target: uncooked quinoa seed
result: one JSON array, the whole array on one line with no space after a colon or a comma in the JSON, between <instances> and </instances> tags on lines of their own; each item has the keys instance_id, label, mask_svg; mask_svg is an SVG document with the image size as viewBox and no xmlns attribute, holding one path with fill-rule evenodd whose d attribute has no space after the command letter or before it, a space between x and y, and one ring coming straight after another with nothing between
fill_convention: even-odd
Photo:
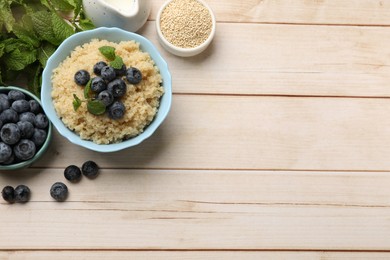
<instances>
[{"instance_id":1,"label":"uncooked quinoa seed","mask_svg":"<svg viewBox=\"0 0 390 260\"><path fill-rule=\"evenodd\" d=\"M210 13L204 5L196 0L172 0L164 9L161 14L160 23L161 31L164 36L169 42L178 47L185 48L192 48L198 46L207 40L212 30L212 18Z\"/></svg>"}]
</instances>

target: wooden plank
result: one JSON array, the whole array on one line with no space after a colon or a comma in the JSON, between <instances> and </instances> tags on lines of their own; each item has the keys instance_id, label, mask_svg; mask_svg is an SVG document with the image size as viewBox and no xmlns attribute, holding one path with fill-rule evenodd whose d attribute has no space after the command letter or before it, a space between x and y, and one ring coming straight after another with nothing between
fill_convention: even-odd
<instances>
[{"instance_id":1,"label":"wooden plank","mask_svg":"<svg viewBox=\"0 0 390 260\"><path fill-rule=\"evenodd\" d=\"M387 131L390 127L390 104L387 99L311 98L220 96L188 95L174 95L171 112L167 119L152 137L138 146L114 153L99 154L71 144L67 140L56 134L49 150L42 160L36 163L34 167L64 167L70 164L81 164L87 160L94 159L103 167L126 168L247 169L345 170L390 170L390 146L390 136Z\"/></svg>"},{"instance_id":2,"label":"wooden plank","mask_svg":"<svg viewBox=\"0 0 390 260\"><path fill-rule=\"evenodd\" d=\"M166 52L158 42L154 25L150 22L141 33L151 40L158 48L167 61L173 77L173 90L177 93L255 94L262 95L305 95L328 96L390 96L389 80L390 70L388 59L390 55L389 43L385 40L390 38L390 30L384 27L307 26L287 25L233 24L218 24L216 37L211 45L205 52L197 56L189 58L180 58Z\"/></svg>"},{"instance_id":3,"label":"wooden plank","mask_svg":"<svg viewBox=\"0 0 390 260\"><path fill-rule=\"evenodd\" d=\"M14 186L21 183L28 185L32 191L31 201L23 205L0 203L0 249L74 249L81 250L118 249L122 250L137 249L248 250L390 250L390 189L390 177L389 173L325 172L192 171L116 170L104 169L96 180L89 180L84 178L77 184L68 183L70 195L66 203L56 203L49 197L49 189L52 183L64 180L61 169L30 170L0 175L0 184Z\"/></svg>"},{"instance_id":4,"label":"wooden plank","mask_svg":"<svg viewBox=\"0 0 390 260\"><path fill-rule=\"evenodd\" d=\"M349 0L327 1L313 1L297 0L293 1L273 0L266 0L262 1L254 0L241 1L229 0L207 0L207 2L213 10L218 21L224 22L259 23L287 23L310 24L344 24L353 25L357 24L362 25L390 25L390 19L388 15L390 8L390 1L386 0ZM166 0L154 0L150 19L155 20L159 9Z\"/></svg>"},{"instance_id":5,"label":"wooden plank","mask_svg":"<svg viewBox=\"0 0 390 260\"><path fill-rule=\"evenodd\" d=\"M295 259L304 260L327 260L350 259L366 260L367 259L390 259L390 253L376 252L369 253L351 252L295 252L291 251L287 252L274 251L268 252L237 252L233 251L227 252L215 252L211 251L201 252L192 251L178 252L172 252L160 251L156 252L150 251L69 251L9 251L7 252L0 252L0 259L9 260L16 260L27 259L32 260L51 259L55 258L57 260L71 260L94 259L98 260L115 259L119 260L138 259L151 259L155 260L164 259L194 260L195 259L217 259L236 260L234 259L253 260L263 259L276 260Z\"/></svg>"}]
</instances>

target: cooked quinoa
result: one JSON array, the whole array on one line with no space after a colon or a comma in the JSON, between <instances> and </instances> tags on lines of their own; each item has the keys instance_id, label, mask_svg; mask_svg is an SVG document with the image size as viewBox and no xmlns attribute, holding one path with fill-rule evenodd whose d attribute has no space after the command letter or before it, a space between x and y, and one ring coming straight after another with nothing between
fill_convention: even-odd
<instances>
[{"instance_id":1,"label":"cooked quinoa","mask_svg":"<svg viewBox=\"0 0 390 260\"><path fill-rule=\"evenodd\" d=\"M76 48L53 72L52 77L52 97L55 109L57 114L68 128L75 132L84 140L91 140L98 144L103 144L116 143L138 135L142 132L146 126L150 124L157 112L159 105L160 98L164 92L162 85L162 78L157 67L149 54L140 50L139 43L132 41L125 41L118 43L111 42L104 40L93 39L92 41ZM97 49L102 46L111 46L115 48L115 53L122 58L126 67L137 67L142 73L142 81L136 85L132 85L127 82L127 92L121 99L126 108L125 114L122 119L116 120L110 119L106 114L102 115L94 115L87 111L86 102L83 102L81 106L75 111L73 105L73 95L76 94L80 99L84 97L84 88L77 85L74 81L74 76L77 71L83 69L89 72L92 78L95 76L93 72L93 67L97 62L102 61L109 63Z\"/></svg>"}]
</instances>

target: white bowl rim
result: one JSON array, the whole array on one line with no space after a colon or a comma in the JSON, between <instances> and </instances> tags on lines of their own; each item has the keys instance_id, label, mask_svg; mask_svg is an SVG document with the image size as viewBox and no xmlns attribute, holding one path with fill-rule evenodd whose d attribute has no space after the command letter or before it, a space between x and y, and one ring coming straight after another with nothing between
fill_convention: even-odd
<instances>
[{"instance_id":1,"label":"white bowl rim","mask_svg":"<svg viewBox=\"0 0 390 260\"><path fill-rule=\"evenodd\" d=\"M46 114L59 133L73 143L94 151L101 152L114 152L129 148L139 144L146 139L150 137L166 118L170 110L172 101L171 75L166 62L152 42L139 34L127 31L114 27L109 28L105 27L99 27L91 30L79 32L72 35L63 41L54 54L49 57L42 75L42 83L41 96L42 106ZM98 144L91 141L82 139L75 133L68 128L57 115L52 103L51 92L51 80L52 70L58 66L63 60L56 60L59 53L65 52L67 58L74 49L74 48L88 42L93 39L97 38L104 34L113 34L120 35L121 41L130 40L134 40L139 43L142 51L147 46L148 52L158 68L163 77L164 93L160 100L160 106L152 122L139 135L119 143L105 144ZM161 102L164 98L165 102Z\"/></svg>"},{"instance_id":2,"label":"white bowl rim","mask_svg":"<svg viewBox=\"0 0 390 260\"><path fill-rule=\"evenodd\" d=\"M203 51L203 49L209 45L213 39L215 35L216 29L216 19L214 13L211 8L205 1L201 0L195 0L197 1L204 5L208 10L211 16L212 20L212 28L211 32L209 36L204 42L197 46L192 48L185 48L177 46L171 43L166 39L162 33L160 25L161 14L167 5L174 0L168 0L161 6L157 14L156 21L156 29L160 40L167 46L164 47L167 47L173 50L178 53L182 53L183 55L187 55L192 56L191 54L195 55L198 54Z\"/></svg>"}]
</instances>

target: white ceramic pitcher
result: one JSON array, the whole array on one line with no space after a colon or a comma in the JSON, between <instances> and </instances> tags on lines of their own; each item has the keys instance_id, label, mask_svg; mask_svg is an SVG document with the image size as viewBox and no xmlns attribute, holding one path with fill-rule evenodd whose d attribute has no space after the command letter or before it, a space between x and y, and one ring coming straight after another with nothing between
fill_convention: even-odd
<instances>
[{"instance_id":1,"label":"white ceramic pitcher","mask_svg":"<svg viewBox=\"0 0 390 260\"><path fill-rule=\"evenodd\" d=\"M90 18L96 27L117 27L128 31L135 32L139 30L145 23L150 13L151 7L151 0L83 0L83 6L86 16Z\"/></svg>"}]
</instances>

